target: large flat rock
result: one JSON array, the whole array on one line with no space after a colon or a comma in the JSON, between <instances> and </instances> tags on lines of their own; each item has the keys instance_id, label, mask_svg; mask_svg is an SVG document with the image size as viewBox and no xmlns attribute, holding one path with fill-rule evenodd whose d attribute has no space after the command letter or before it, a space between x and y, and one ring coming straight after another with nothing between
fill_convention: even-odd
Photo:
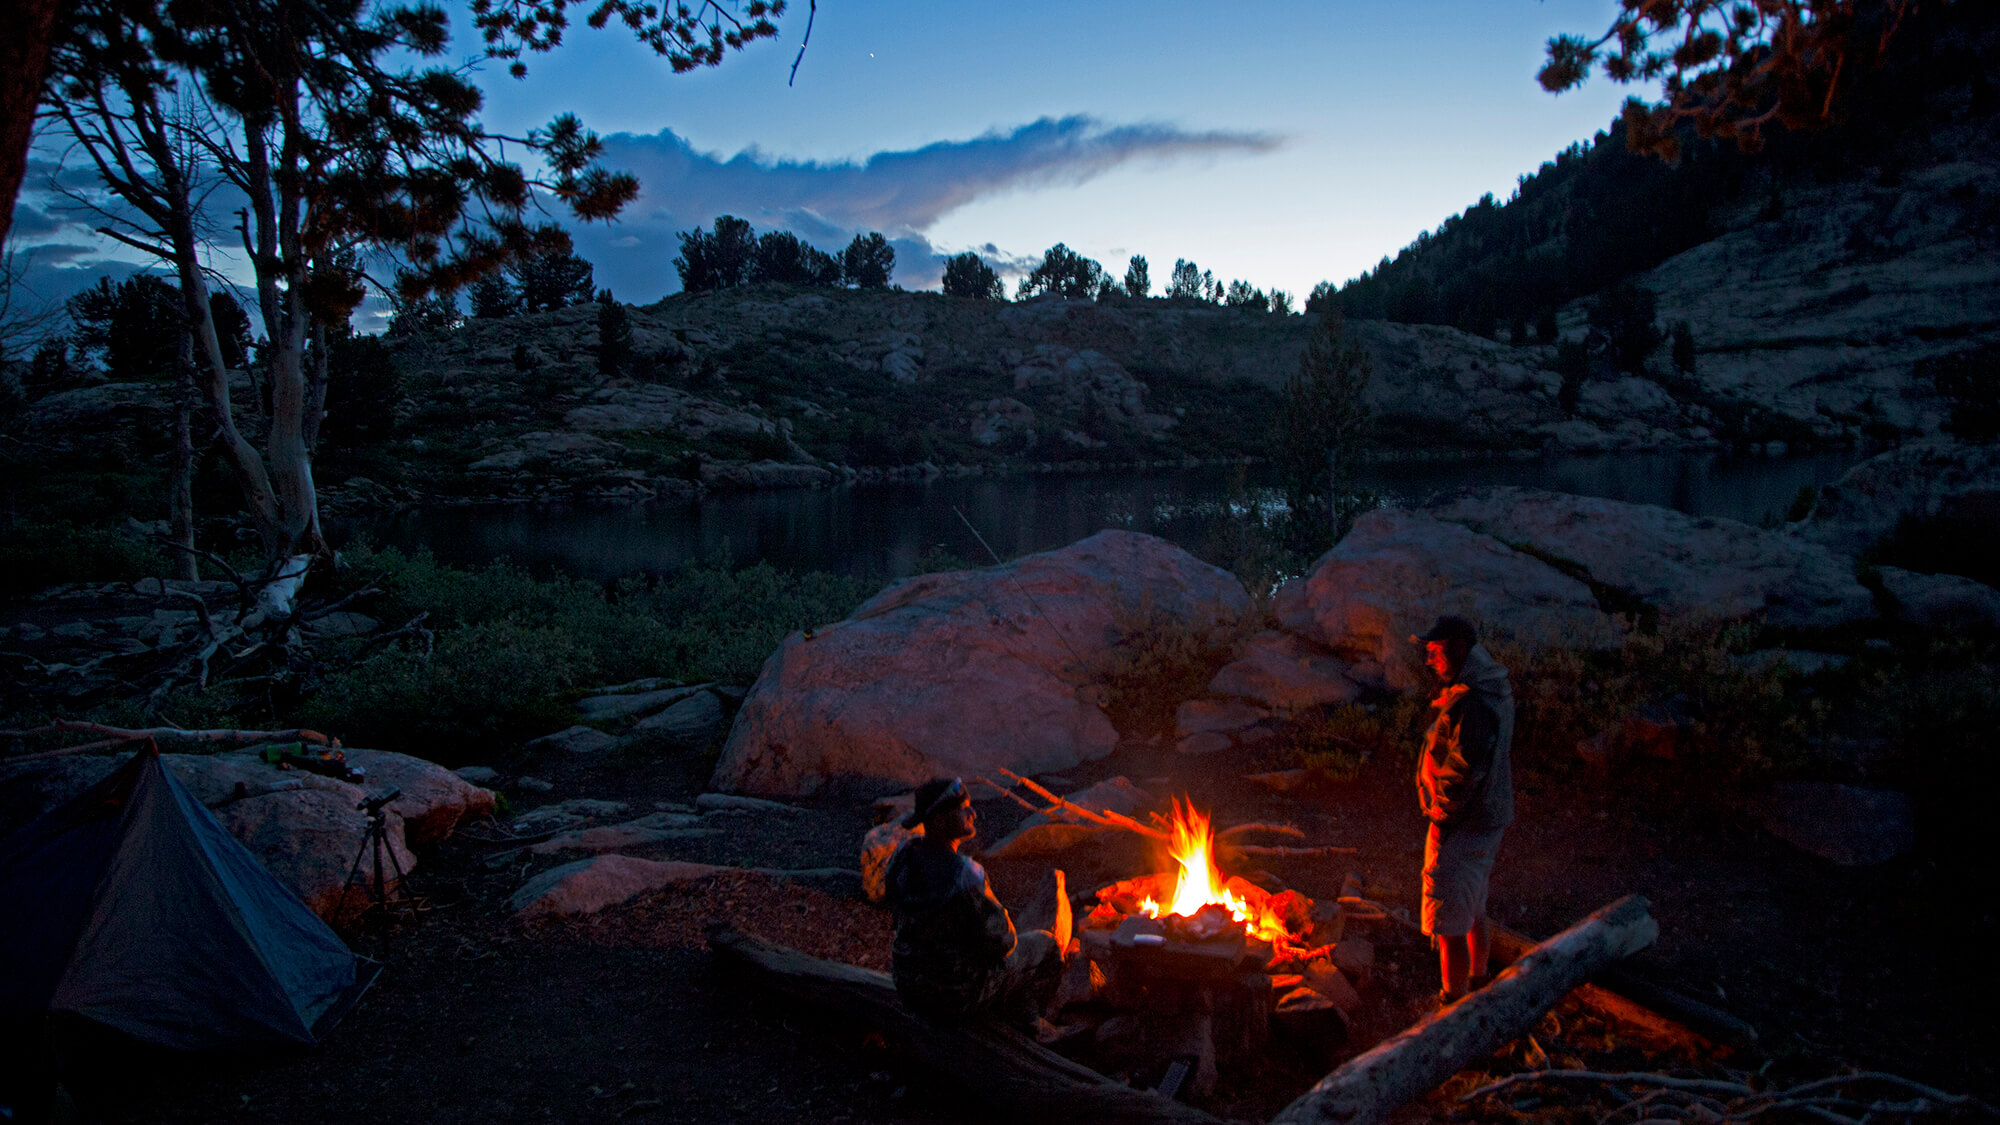
<instances>
[{"instance_id":1,"label":"large flat rock","mask_svg":"<svg viewBox=\"0 0 2000 1125\"><path fill-rule=\"evenodd\" d=\"M726 867L678 861L653 861L616 854L607 854L564 864L531 878L508 902L518 919L527 920L547 917L591 914L673 884L698 879L732 870Z\"/></svg>"},{"instance_id":2,"label":"large flat rock","mask_svg":"<svg viewBox=\"0 0 2000 1125\"><path fill-rule=\"evenodd\" d=\"M1111 753L1118 735L1097 701L1092 666L1116 644L1130 624L1153 614L1202 628L1247 612L1250 600L1235 577L1158 538L1122 531L1104 531L1066 547L990 568L925 575L893 584L843 620L811 634L791 634L768 661L738 714L710 784L717 791L776 796L804 796L837 787L876 794L909 788L933 776L986 774L1001 766L1028 774L1060 771Z\"/></svg>"},{"instance_id":3,"label":"large flat rock","mask_svg":"<svg viewBox=\"0 0 2000 1125\"><path fill-rule=\"evenodd\" d=\"M1582 567L1593 581L1622 590L1670 615L1699 614L1723 619L1760 618L1777 625L1830 627L1874 616L1873 595L1854 578L1852 561L1819 545L1729 519L1694 517L1663 507L1514 487L1498 487L1463 492L1429 506L1428 513L1546 557Z\"/></svg>"},{"instance_id":4,"label":"large flat rock","mask_svg":"<svg viewBox=\"0 0 2000 1125\"><path fill-rule=\"evenodd\" d=\"M1504 639L1531 646L1600 646L1616 642L1620 627L1601 610L1587 585L1491 537L1423 512L1381 509L1362 515L1350 532L1303 577L1284 584L1275 600L1273 610L1284 629L1324 646L1356 664L1351 673L1399 690L1428 690L1436 681L1423 666L1423 648L1408 641L1441 614L1460 614L1477 622L1483 639Z\"/></svg>"},{"instance_id":5,"label":"large flat rock","mask_svg":"<svg viewBox=\"0 0 2000 1125\"><path fill-rule=\"evenodd\" d=\"M1277 630L1266 630L1250 638L1231 662L1219 669L1207 687L1211 693L1252 701L1271 711L1291 711L1354 701L1362 689L1346 675L1346 665L1325 651L1297 636Z\"/></svg>"}]
</instances>

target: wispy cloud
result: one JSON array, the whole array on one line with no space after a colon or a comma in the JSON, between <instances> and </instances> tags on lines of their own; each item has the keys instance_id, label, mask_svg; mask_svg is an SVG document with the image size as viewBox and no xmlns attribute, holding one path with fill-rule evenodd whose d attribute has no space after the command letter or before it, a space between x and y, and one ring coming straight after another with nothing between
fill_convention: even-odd
<instances>
[{"instance_id":1,"label":"wispy cloud","mask_svg":"<svg viewBox=\"0 0 2000 1125\"><path fill-rule=\"evenodd\" d=\"M1284 142L1277 134L1241 131L1192 131L1165 124L1108 125L1089 116L1073 115L851 161L803 161L772 157L754 149L731 156L700 152L670 129L653 135L616 134L605 138L607 165L636 173L642 185L640 197L612 224L571 225L579 253L596 265L596 282L626 300L650 301L680 288L673 266L680 231L709 225L718 214L737 214L763 231L787 229L825 250L838 251L858 232L881 231L897 250L896 282L912 288L938 284L945 256L925 234L942 217L981 198L1010 190L1079 184L1126 164L1249 156L1271 151ZM48 299L59 300L107 273L122 276L137 269L91 229L100 220L63 196L62 188L99 198L91 171L37 155L18 207L13 245L35 253L32 282ZM974 248L1004 274L1022 272L1038 260L1041 247L1006 249L989 244ZM207 199L210 226L221 230L234 198Z\"/></svg>"},{"instance_id":2,"label":"wispy cloud","mask_svg":"<svg viewBox=\"0 0 2000 1125\"><path fill-rule=\"evenodd\" d=\"M607 164L635 172L642 184L641 196L617 224L578 229L580 251L597 263L600 280L637 299L651 299L678 287L670 263L678 249L674 234L727 213L750 220L759 230L788 229L824 248L837 249L858 231L880 230L898 246L898 281L909 286L935 283L942 266L923 233L946 214L985 196L1009 190L1081 183L1126 163L1249 155L1271 151L1284 142L1274 134L1239 131L1191 131L1164 124L1108 125L1085 115L1051 118L965 140L939 142L911 150L879 153L859 161L828 162L773 159L753 149L727 158L698 151L670 129L651 136L618 134L605 138Z\"/></svg>"}]
</instances>

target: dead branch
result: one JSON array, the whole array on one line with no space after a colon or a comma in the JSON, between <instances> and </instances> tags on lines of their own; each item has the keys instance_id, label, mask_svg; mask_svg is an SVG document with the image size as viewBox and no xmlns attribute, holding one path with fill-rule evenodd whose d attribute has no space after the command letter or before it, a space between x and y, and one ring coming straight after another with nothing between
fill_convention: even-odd
<instances>
[{"instance_id":1,"label":"dead branch","mask_svg":"<svg viewBox=\"0 0 2000 1125\"><path fill-rule=\"evenodd\" d=\"M380 588L371 582L326 606L318 608L309 613L300 613L301 621L309 622L321 619L366 596L381 593Z\"/></svg>"},{"instance_id":2,"label":"dead branch","mask_svg":"<svg viewBox=\"0 0 2000 1125\"><path fill-rule=\"evenodd\" d=\"M1235 845L1230 849L1236 853L1247 856L1291 858L1310 858L1359 853L1359 848L1329 845L1313 847L1302 847L1259 845Z\"/></svg>"},{"instance_id":3,"label":"dead branch","mask_svg":"<svg viewBox=\"0 0 2000 1125\"><path fill-rule=\"evenodd\" d=\"M975 777L974 780L991 788L1001 795L1015 802L1032 813L1042 814L1048 811L1026 800L1013 791L1011 787L1002 786L984 777Z\"/></svg>"},{"instance_id":4,"label":"dead branch","mask_svg":"<svg viewBox=\"0 0 2000 1125\"><path fill-rule=\"evenodd\" d=\"M428 610L419 613L403 625L396 628L375 634L368 639L352 660L357 663L371 654L376 649L399 637L409 635L423 637L427 655L434 642L434 635L430 630L420 627L428 617Z\"/></svg>"},{"instance_id":5,"label":"dead branch","mask_svg":"<svg viewBox=\"0 0 2000 1125\"><path fill-rule=\"evenodd\" d=\"M1741 1097L1753 1096L1756 1092L1746 1084L1721 1080L1686 1078L1647 1072L1603 1072L1587 1070L1544 1070L1508 1075L1460 1097L1460 1102L1468 1102L1523 1082L1547 1080L1567 1080L1596 1082L1601 1084L1626 1083L1692 1092L1729 1094Z\"/></svg>"},{"instance_id":6,"label":"dead branch","mask_svg":"<svg viewBox=\"0 0 2000 1125\"><path fill-rule=\"evenodd\" d=\"M1215 838L1220 843L1232 843L1241 837L1253 834L1267 834L1296 839L1305 839L1305 833L1293 825L1258 823L1247 823L1234 826L1217 833Z\"/></svg>"},{"instance_id":7,"label":"dead branch","mask_svg":"<svg viewBox=\"0 0 2000 1125\"><path fill-rule=\"evenodd\" d=\"M0 730L0 738L21 738L60 733L84 733L104 736L98 741L76 746L9 757L7 762L20 762L60 757L114 747L150 739L162 742L246 746L259 745L272 742L310 742L321 746L334 744L334 740L319 732L303 728L281 731L230 730L217 729L189 731L174 727L132 729L75 720L61 720L41 727L17 730Z\"/></svg>"},{"instance_id":8,"label":"dead branch","mask_svg":"<svg viewBox=\"0 0 2000 1125\"><path fill-rule=\"evenodd\" d=\"M230 563L215 553L177 542L169 536L155 534L147 537L153 541L167 548L194 556L219 568L238 589L240 602L239 609L245 612L254 603L255 597L251 586L268 584L269 579L255 583L245 579ZM165 581L161 581L162 590L166 590Z\"/></svg>"},{"instance_id":9,"label":"dead branch","mask_svg":"<svg viewBox=\"0 0 2000 1125\"><path fill-rule=\"evenodd\" d=\"M1114 827L1136 832L1147 837L1163 841L1168 838L1165 833L1142 824L1124 815L1108 811L1102 812L1087 809L1065 800L1037 783L1001 767L998 772L1049 801L1056 807L1067 811L1087 821L1108 827Z\"/></svg>"},{"instance_id":10,"label":"dead branch","mask_svg":"<svg viewBox=\"0 0 2000 1125\"><path fill-rule=\"evenodd\" d=\"M1719 1079L1691 1078L1646 1072L1611 1072L1547 1069L1505 1076L1458 1098L1464 1104L1520 1084L1542 1081L1571 1081L1595 1083L1606 1093L1622 1096L1615 1086L1653 1087L1649 1093L1624 1103L1604 1120L1641 1109L1664 1097L1681 1097L1707 1113L1707 1119L1740 1123L1773 1112L1800 1112L1825 1120L1851 1125L1856 1119L1837 1111L1910 1116L1967 1107L1992 1115L1995 1109L1972 1095L1955 1095L1897 1075L1881 1072L1862 1072L1819 1079L1786 1088L1758 1091L1746 1083ZM1849 1096L1825 1096L1818 1092L1862 1083L1879 1083L1915 1096L1909 1101L1864 1100Z\"/></svg>"}]
</instances>

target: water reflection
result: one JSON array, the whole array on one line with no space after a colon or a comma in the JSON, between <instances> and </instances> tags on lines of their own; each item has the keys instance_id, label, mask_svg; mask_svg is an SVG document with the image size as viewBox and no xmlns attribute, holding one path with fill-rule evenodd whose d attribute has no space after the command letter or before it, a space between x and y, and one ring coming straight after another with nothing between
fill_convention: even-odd
<instances>
[{"instance_id":1,"label":"water reflection","mask_svg":"<svg viewBox=\"0 0 2000 1125\"><path fill-rule=\"evenodd\" d=\"M908 575L928 552L944 550L973 563L989 558L966 522L1003 558L1062 545L1110 526L1166 535L1199 552L1226 510L1275 502L1267 466L1071 476L984 478L733 495L692 503L594 507L519 507L430 510L332 523L337 540L364 531L376 543L427 547L446 562L477 563L503 558L540 570L556 570L592 579L673 569L690 560L721 558L864 575ZM1786 511L1800 488L1831 482L1861 455L1841 452L1778 458L1693 454L1631 454L1377 466L1361 483L1384 496L1410 502L1466 486L1512 484L1667 506L1688 513L1758 522Z\"/></svg>"}]
</instances>

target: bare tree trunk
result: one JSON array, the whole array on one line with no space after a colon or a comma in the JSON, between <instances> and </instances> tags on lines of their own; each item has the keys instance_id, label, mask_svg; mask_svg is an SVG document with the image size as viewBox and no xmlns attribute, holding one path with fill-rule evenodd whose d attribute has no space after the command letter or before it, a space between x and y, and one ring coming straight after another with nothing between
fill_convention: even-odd
<instances>
[{"instance_id":1,"label":"bare tree trunk","mask_svg":"<svg viewBox=\"0 0 2000 1125\"><path fill-rule=\"evenodd\" d=\"M0 243L7 241L15 202L23 180L38 106L48 75L50 55L67 5L58 0L9 0L0 6Z\"/></svg>"},{"instance_id":2,"label":"bare tree trunk","mask_svg":"<svg viewBox=\"0 0 2000 1125\"><path fill-rule=\"evenodd\" d=\"M1643 896L1629 896L1603 908L1528 953L1486 986L1341 1066L1271 1120L1273 1125L1310 1125L1315 1122L1360 1125L1383 1121L1396 1109L1529 1029L1558 1001L1600 969L1645 948L1657 938L1658 927Z\"/></svg>"},{"instance_id":3,"label":"bare tree trunk","mask_svg":"<svg viewBox=\"0 0 2000 1125\"><path fill-rule=\"evenodd\" d=\"M177 578L188 581L198 580L197 560L194 554L194 518L191 488L193 449L191 416L196 397L193 361L193 337L191 331L183 333L177 358L174 412L174 444L169 475L169 526L172 542L183 549L176 552L174 570Z\"/></svg>"}]
</instances>

